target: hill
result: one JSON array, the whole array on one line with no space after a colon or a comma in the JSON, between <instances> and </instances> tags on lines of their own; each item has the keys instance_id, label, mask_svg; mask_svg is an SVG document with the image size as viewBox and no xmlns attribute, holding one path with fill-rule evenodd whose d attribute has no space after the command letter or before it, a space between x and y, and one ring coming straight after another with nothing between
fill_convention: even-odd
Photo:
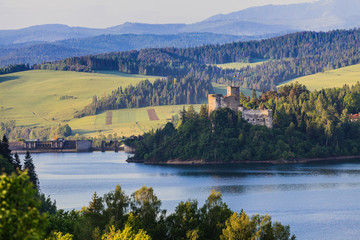
<instances>
[{"instance_id":1,"label":"hill","mask_svg":"<svg viewBox=\"0 0 360 240\"><path fill-rule=\"evenodd\" d=\"M74 119L68 122L72 129L74 134L78 134L87 137L98 137L101 135L108 136L108 134L123 136L140 135L153 129L157 129L164 126L168 122L184 108L190 105L170 105L168 106L156 106L143 108L129 109L124 109L108 111L92 116L88 116L78 119ZM158 118L158 120L151 120L149 115L148 110L153 110ZM200 104L193 106L198 111L200 108ZM109 123L109 116L111 116L111 123Z\"/></svg>"},{"instance_id":2,"label":"hill","mask_svg":"<svg viewBox=\"0 0 360 240\"><path fill-rule=\"evenodd\" d=\"M243 88L255 89L260 91L265 90L274 90L278 84L299 77L310 75L328 70L344 67L360 63L360 29L340 30L325 32L302 32L258 41L238 42L220 45L209 45L192 48L166 48L144 49L137 51L117 52L90 56L74 57L59 61L33 66L37 69L44 69L80 71L108 70L147 75L182 77L189 75L196 78L217 83L229 85L234 84ZM219 68L214 64L221 64L237 62L251 63L257 59L270 60L256 66L236 69Z\"/></svg>"},{"instance_id":3,"label":"hill","mask_svg":"<svg viewBox=\"0 0 360 240\"><path fill-rule=\"evenodd\" d=\"M293 79L293 80L285 82L279 86L293 82L297 82L304 85L311 91L324 89L326 88L341 87L346 84L351 86L355 84L360 81L360 64L342 68L329 71L325 71L325 72Z\"/></svg>"},{"instance_id":4,"label":"hill","mask_svg":"<svg viewBox=\"0 0 360 240\"><path fill-rule=\"evenodd\" d=\"M16 120L17 125L26 126L36 126L47 127L65 123L74 118L74 113L90 103L93 96L96 95L100 97L105 95L120 86L125 87L131 84L135 85L142 80L147 79L154 81L156 77L107 72L101 73L84 73L53 71L28 71L2 75L0 77L0 103L1 109L0 122L11 120Z\"/></svg>"},{"instance_id":5,"label":"hill","mask_svg":"<svg viewBox=\"0 0 360 240\"><path fill-rule=\"evenodd\" d=\"M184 33L173 35L161 35L149 34L137 35L133 34L113 35L104 35L82 38L74 38L60 41L35 43L11 44L13 45L0 46L0 67L12 64L24 63L33 64L58 60L71 57L78 56L111 52L135 50L146 48L177 47L183 48L190 47L201 46L205 44L220 44L243 40L252 39L248 37L229 35L206 33Z\"/></svg>"}]
</instances>

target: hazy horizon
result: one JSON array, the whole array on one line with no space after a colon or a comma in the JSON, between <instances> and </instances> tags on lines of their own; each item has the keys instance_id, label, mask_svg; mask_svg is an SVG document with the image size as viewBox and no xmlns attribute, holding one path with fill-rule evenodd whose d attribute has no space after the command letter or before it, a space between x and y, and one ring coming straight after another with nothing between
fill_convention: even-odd
<instances>
[{"instance_id":1,"label":"hazy horizon","mask_svg":"<svg viewBox=\"0 0 360 240\"><path fill-rule=\"evenodd\" d=\"M105 28L122 24L126 22L132 22L156 24L173 23L184 23L188 24L200 21L217 14L225 14L238 11L255 6L261 6L271 4L275 5L314 2L314 0L256 0L252 1L236 0L222 0L221 5L216 1L209 1L200 0L196 1L186 0L181 1L159 0L153 0L149 1L141 0L124 0L120 1L114 0L78 0L74 1L68 0L59 1L51 0L35 0L27 2L23 2L20 0L2 0L0 3L0 30L15 29L25 28L36 25L51 24L64 24L70 26L97 28Z\"/></svg>"}]
</instances>

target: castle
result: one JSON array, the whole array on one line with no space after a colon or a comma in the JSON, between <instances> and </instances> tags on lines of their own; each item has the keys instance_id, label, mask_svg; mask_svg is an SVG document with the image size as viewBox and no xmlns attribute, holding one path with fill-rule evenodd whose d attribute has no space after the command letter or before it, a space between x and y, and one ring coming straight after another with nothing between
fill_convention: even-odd
<instances>
[{"instance_id":1,"label":"castle","mask_svg":"<svg viewBox=\"0 0 360 240\"><path fill-rule=\"evenodd\" d=\"M209 116L213 110L214 111L220 108L229 108L235 112L242 111L242 118L249 122L250 124L257 125L264 125L268 127L268 128L272 128L272 123L273 111L268 109L258 110L247 110L240 106L240 94L239 87L227 86L227 93L226 97L221 94L209 94L208 96Z\"/></svg>"}]
</instances>

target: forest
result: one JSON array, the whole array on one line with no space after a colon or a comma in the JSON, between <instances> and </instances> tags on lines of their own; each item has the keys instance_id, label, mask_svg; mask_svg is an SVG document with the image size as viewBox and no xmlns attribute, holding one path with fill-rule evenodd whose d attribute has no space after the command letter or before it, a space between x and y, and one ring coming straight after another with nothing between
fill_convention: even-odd
<instances>
[{"instance_id":1,"label":"forest","mask_svg":"<svg viewBox=\"0 0 360 240\"><path fill-rule=\"evenodd\" d=\"M85 116L98 114L100 111L127 108L137 108L149 106L171 105L182 104L197 104L206 99L208 94L213 93L213 89L210 82L199 79L195 79L189 75L183 78L178 78L168 77L165 79L156 79L152 84L147 80L142 81L135 86L130 85L130 86L123 89L120 87L104 98L98 98L97 96L93 96L92 103L88 105L82 110L76 113L75 117L79 118Z\"/></svg>"},{"instance_id":2,"label":"forest","mask_svg":"<svg viewBox=\"0 0 360 240\"><path fill-rule=\"evenodd\" d=\"M282 240L292 240L296 237L290 233L290 227L277 222L273 222L269 215L257 215L249 216L243 211L238 213L232 211L222 199L221 193L213 190L202 207L197 200L189 200L180 202L172 213L168 214L161 207L161 201L154 192L153 188L144 186L129 196L125 194L120 185L116 186L114 190L107 193L101 197L95 192L88 205L79 210L66 211L61 209L57 210L56 203L42 193L32 157L27 151L22 167L18 154L13 155L8 147L8 141L5 134L0 144L0 167L2 173L0 177L0 232L0 239L69 240L111 240L124 239L128 240L173 239L189 239L194 240L199 239L210 240L214 239L231 240L239 239Z\"/></svg>"},{"instance_id":3,"label":"forest","mask_svg":"<svg viewBox=\"0 0 360 240\"><path fill-rule=\"evenodd\" d=\"M193 46L200 46L206 43L210 44L225 43L242 40L251 39L254 37L226 35L207 33L182 33L184 34L168 35L146 34L106 34L92 37L68 39L54 42L31 42L12 44L8 45L0 44L0 67L17 63L38 64L44 62L53 61L75 56L82 56L92 54L96 54L119 51L124 51L155 47L175 46L183 48Z\"/></svg>"},{"instance_id":4,"label":"forest","mask_svg":"<svg viewBox=\"0 0 360 240\"><path fill-rule=\"evenodd\" d=\"M341 88L326 89L319 91L309 92L304 86L297 83L280 87L278 92L272 91L264 92L258 99L254 93L252 98L241 95L241 104L246 108L251 109L266 108L274 111L273 122L274 127L270 129L265 126L255 126L242 119L241 112L237 113L227 108L223 108L213 112L208 117L207 106L203 105L198 113L191 107L187 110L183 110L180 114L180 120L176 127L172 123L168 123L164 128L144 134L144 138L135 142L137 152L129 161L162 162L175 159L185 161L200 159L209 162L215 162L224 163L231 162L272 160L287 161L295 161L299 159L354 155L360 155L360 121L350 121L350 114L357 114L360 110L360 84L351 87L346 85Z\"/></svg>"},{"instance_id":5,"label":"forest","mask_svg":"<svg viewBox=\"0 0 360 240\"><path fill-rule=\"evenodd\" d=\"M258 41L237 42L220 45L206 45L201 47L187 48L156 48L113 53L68 58L64 60L34 65L34 69L44 69L74 71L84 71L88 72L100 70L110 70L136 74L162 76L183 77L188 75L205 80L229 85L233 84L245 88L260 90L275 90L278 84L293 78L303 76L360 63L359 51L360 43L360 28L351 30L338 30L326 32L300 32ZM249 67L240 70L219 68L209 64L217 64L233 62L250 62L256 59L268 59L272 60L253 68Z\"/></svg>"},{"instance_id":6,"label":"forest","mask_svg":"<svg viewBox=\"0 0 360 240\"><path fill-rule=\"evenodd\" d=\"M6 67L4 67L0 68L0 75L12 73L17 72L30 70L30 66L25 64L12 64L14 65L9 65ZM1 79L0 81L1 83Z\"/></svg>"}]
</instances>

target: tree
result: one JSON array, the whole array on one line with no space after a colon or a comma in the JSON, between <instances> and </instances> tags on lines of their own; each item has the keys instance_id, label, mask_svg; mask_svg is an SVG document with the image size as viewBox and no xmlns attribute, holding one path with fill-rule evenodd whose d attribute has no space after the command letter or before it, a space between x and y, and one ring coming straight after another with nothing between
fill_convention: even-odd
<instances>
[{"instance_id":1,"label":"tree","mask_svg":"<svg viewBox=\"0 0 360 240\"><path fill-rule=\"evenodd\" d=\"M213 239L219 239L220 236L225 225L226 220L231 216L232 212L228 207L222 200L221 193L214 190L212 191L201 210L201 231L203 234L203 238L208 240Z\"/></svg>"},{"instance_id":2,"label":"tree","mask_svg":"<svg viewBox=\"0 0 360 240\"><path fill-rule=\"evenodd\" d=\"M39 181L37 175L35 171L35 165L33 164L33 160L31 155L30 155L29 151L27 151L25 156L24 163L24 170L27 170L27 173L29 177L30 182L32 182L34 188L38 191L40 190L39 183Z\"/></svg>"},{"instance_id":3,"label":"tree","mask_svg":"<svg viewBox=\"0 0 360 240\"><path fill-rule=\"evenodd\" d=\"M56 206L56 200L52 201L49 194L46 198L45 194L41 193L40 195L39 193L39 198L41 202L41 204L40 209L39 209L41 213L45 213L52 214L50 215L56 214L57 207Z\"/></svg>"},{"instance_id":4,"label":"tree","mask_svg":"<svg viewBox=\"0 0 360 240\"><path fill-rule=\"evenodd\" d=\"M106 222L103 213L104 207L102 198L98 196L96 192L94 193L88 207L83 207L80 212L80 215L74 227L74 231L77 233L76 238L82 240L93 239L97 239L101 237L100 230L104 229Z\"/></svg>"},{"instance_id":5,"label":"tree","mask_svg":"<svg viewBox=\"0 0 360 240\"><path fill-rule=\"evenodd\" d=\"M5 157L0 154L0 174L4 172L5 173L9 174L14 171L13 165L11 165Z\"/></svg>"},{"instance_id":6,"label":"tree","mask_svg":"<svg viewBox=\"0 0 360 240\"><path fill-rule=\"evenodd\" d=\"M186 239L188 235L198 234L199 229L198 228L200 224L200 213L198 207L198 202L195 200L189 200L185 202L180 202L176 208L174 213L170 215L167 219L167 226L169 234L169 239Z\"/></svg>"},{"instance_id":7,"label":"tree","mask_svg":"<svg viewBox=\"0 0 360 240\"><path fill-rule=\"evenodd\" d=\"M67 137L71 135L72 134L72 130L70 126L67 124L63 124L65 125L62 125L53 130L51 133L52 136L65 137Z\"/></svg>"},{"instance_id":8,"label":"tree","mask_svg":"<svg viewBox=\"0 0 360 240\"><path fill-rule=\"evenodd\" d=\"M123 225L125 221L125 214L129 205L129 199L127 195L122 190L120 185L116 185L115 190L104 195L104 200L106 204L107 208L105 211L105 214L107 218L107 222L112 222L115 227L120 229Z\"/></svg>"},{"instance_id":9,"label":"tree","mask_svg":"<svg viewBox=\"0 0 360 240\"><path fill-rule=\"evenodd\" d=\"M36 197L36 191L29 182L29 177L27 171L23 172L19 171L18 174L14 173L10 176L4 174L1 176L0 185L0 239L5 239L9 240L16 239L43 239L47 223L47 219L45 215L41 214L38 208L40 207L40 202Z\"/></svg>"},{"instance_id":10,"label":"tree","mask_svg":"<svg viewBox=\"0 0 360 240\"><path fill-rule=\"evenodd\" d=\"M345 95L344 100L344 106L350 114L351 113L358 113L360 109L360 93L349 93Z\"/></svg>"},{"instance_id":11,"label":"tree","mask_svg":"<svg viewBox=\"0 0 360 240\"><path fill-rule=\"evenodd\" d=\"M205 104L201 104L199 115L201 119L202 118L208 117L208 106Z\"/></svg>"},{"instance_id":12,"label":"tree","mask_svg":"<svg viewBox=\"0 0 360 240\"><path fill-rule=\"evenodd\" d=\"M254 240L259 239L261 231L260 229L257 229L257 226L255 222L251 221L251 219L246 215L244 211L243 210L240 214L234 213L232 215L227 221L226 224L226 228L222 230L222 234L220 238L222 240Z\"/></svg>"},{"instance_id":13,"label":"tree","mask_svg":"<svg viewBox=\"0 0 360 240\"><path fill-rule=\"evenodd\" d=\"M124 229L122 231L120 230L116 231L114 226L110 227L110 232L104 234L101 239L104 240L151 240L151 238L145 231L141 229L137 231L137 232L130 227L131 226L126 225Z\"/></svg>"},{"instance_id":14,"label":"tree","mask_svg":"<svg viewBox=\"0 0 360 240\"><path fill-rule=\"evenodd\" d=\"M44 240L73 240L73 235L68 233L67 232L64 236L62 232L55 232L53 233L47 238Z\"/></svg>"},{"instance_id":15,"label":"tree","mask_svg":"<svg viewBox=\"0 0 360 240\"><path fill-rule=\"evenodd\" d=\"M160 209L161 205L161 202L154 193L152 186L148 188L144 186L131 195L132 200L130 204L132 212L134 216L133 223L136 223L136 225L130 225L136 229L142 229L148 232L151 237L155 239L163 239L165 236L164 220L166 211Z\"/></svg>"},{"instance_id":16,"label":"tree","mask_svg":"<svg viewBox=\"0 0 360 240\"><path fill-rule=\"evenodd\" d=\"M252 91L252 95L251 100L252 102L256 102L257 100L256 90L254 88Z\"/></svg>"},{"instance_id":17,"label":"tree","mask_svg":"<svg viewBox=\"0 0 360 240\"><path fill-rule=\"evenodd\" d=\"M14 164L15 168L21 170L22 168L21 162L19 157L17 153L15 153L14 156Z\"/></svg>"},{"instance_id":18,"label":"tree","mask_svg":"<svg viewBox=\"0 0 360 240\"><path fill-rule=\"evenodd\" d=\"M8 139L4 133L1 143L0 141L0 154L4 156L7 160L13 167L15 169L16 169L13 157L9 148L9 143Z\"/></svg>"},{"instance_id":19,"label":"tree","mask_svg":"<svg viewBox=\"0 0 360 240\"><path fill-rule=\"evenodd\" d=\"M50 214L48 218L50 223L47 230L47 234L53 231L58 231L64 233L68 233L74 235L75 235L75 231L74 229L77 222L79 221L80 215L79 211L71 210L73 211L64 211L63 209L59 209L55 214Z\"/></svg>"},{"instance_id":20,"label":"tree","mask_svg":"<svg viewBox=\"0 0 360 240\"><path fill-rule=\"evenodd\" d=\"M272 224L270 215L263 216L255 215L250 218L243 210L240 214L234 212L226 222L226 228L222 229L222 234L220 237L221 240L294 240L295 236L290 234L290 230L289 226L284 226L277 222L274 224Z\"/></svg>"}]
</instances>

